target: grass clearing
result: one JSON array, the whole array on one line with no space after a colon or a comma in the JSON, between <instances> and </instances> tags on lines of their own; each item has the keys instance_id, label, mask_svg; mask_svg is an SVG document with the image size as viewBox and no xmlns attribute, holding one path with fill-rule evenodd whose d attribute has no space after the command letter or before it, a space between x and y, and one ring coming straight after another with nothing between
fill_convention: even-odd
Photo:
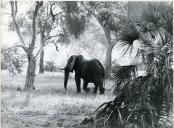
<instances>
[{"instance_id":1,"label":"grass clearing","mask_svg":"<svg viewBox=\"0 0 174 128\"><path fill-rule=\"evenodd\" d=\"M92 90L94 85L90 84L91 92L88 94L83 91L83 89L81 94L76 94L76 88L75 83L73 78L69 79L68 84L68 91L66 95L63 87L63 74L57 74L49 75L51 74L37 75L35 83L36 90L33 92L29 92L17 91L17 87L23 88L25 80L25 75L18 75L13 77L3 72L2 77L1 96L1 106L2 128L8 128L23 127L28 128L32 127L39 128L48 127L52 128L57 127L66 127L64 128L76 127L72 125L79 123L86 117L91 116L96 108L102 103L113 99L113 95L112 95L111 91L106 91L105 95L96 95L92 94ZM106 82L106 88L112 85Z\"/></svg>"}]
</instances>

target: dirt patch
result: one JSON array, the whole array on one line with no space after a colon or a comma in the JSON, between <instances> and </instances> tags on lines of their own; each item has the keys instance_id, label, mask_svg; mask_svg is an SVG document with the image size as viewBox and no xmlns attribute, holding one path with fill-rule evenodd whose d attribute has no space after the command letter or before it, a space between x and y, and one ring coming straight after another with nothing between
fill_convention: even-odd
<instances>
[{"instance_id":1,"label":"dirt patch","mask_svg":"<svg viewBox=\"0 0 174 128\"><path fill-rule=\"evenodd\" d=\"M75 128L83 125L80 124L85 117L86 116L80 116L62 115L57 115L55 114L51 115L37 114L39 113L33 114L34 113L30 114L15 114L10 113L6 114L1 114L1 119L2 125L1 123L2 128L23 128L21 127L30 128L58 128L56 127L63 128L68 128L72 127Z\"/></svg>"}]
</instances>

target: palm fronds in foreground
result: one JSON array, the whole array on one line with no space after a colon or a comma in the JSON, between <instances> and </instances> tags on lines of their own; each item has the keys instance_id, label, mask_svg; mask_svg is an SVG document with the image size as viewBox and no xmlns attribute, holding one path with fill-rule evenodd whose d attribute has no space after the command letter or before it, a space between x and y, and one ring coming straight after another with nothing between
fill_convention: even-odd
<instances>
[{"instance_id":1,"label":"palm fronds in foreground","mask_svg":"<svg viewBox=\"0 0 174 128\"><path fill-rule=\"evenodd\" d=\"M104 120L104 125L113 128L113 127L126 128L172 128L173 126L172 117L171 117L173 105L173 70L171 66L173 62L172 60L173 50L173 43L172 41L173 33L171 30L173 15L172 11L173 9L169 3L159 2L158 4L150 3L145 8L143 11L139 21L135 21L129 29L121 30L121 41L125 43L123 44L132 47L133 45L133 41L139 39L141 42L141 52L137 53L143 57L143 61L146 68L146 76L137 76L132 77L133 66L117 68L114 73L113 71L113 75L115 82L115 90L116 96L114 100L103 104L96 110L97 112L96 118ZM146 28L146 32L142 29L139 28ZM135 23L139 22L138 25Z\"/></svg>"},{"instance_id":2,"label":"palm fronds in foreground","mask_svg":"<svg viewBox=\"0 0 174 128\"><path fill-rule=\"evenodd\" d=\"M131 127L146 128L158 128L164 126L164 124L168 127L172 127L172 123L168 120L164 120L164 117L169 117L170 110L172 110L172 99L173 95L172 90L173 87L172 84L168 82L171 81L172 83L172 70L167 68L165 72L164 70L159 76L153 76L155 75L150 73L144 76L140 76L133 79L126 80L119 85L119 90L120 91L116 91L117 94L114 100L104 104L97 110L98 112L96 118L103 118L107 123L110 127L116 126L119 127L128 127L133 126ZM165 82L166 86L163 86ZM117 84L116 88L118 89Z\"/></svg>"}]
</instances>

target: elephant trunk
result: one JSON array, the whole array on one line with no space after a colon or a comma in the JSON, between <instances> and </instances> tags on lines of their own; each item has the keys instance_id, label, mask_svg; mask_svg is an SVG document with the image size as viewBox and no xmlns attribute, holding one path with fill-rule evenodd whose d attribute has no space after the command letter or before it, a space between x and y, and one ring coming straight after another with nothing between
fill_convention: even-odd
<instances>
[{"instance_id":1,"label":"elephant trunk","mask_svg":"<svg viewBox=\"0 0 174 128\"><path fill-rule=\"evenodd\" d=\"M71 72L73 72L74 67L76 60L76 56L71 56L68 60L68 61L65 67L59 70L64 70L64 87L66 91L67 89L67 84L70 71Z\"/></svg>"},{"instance_id":2,"label":"elephant trunk","mask_svg":"<svg viewBox=\"0 0 174 128\"><path fill-rule=\"evenodd\" d=\"M64 77L64 87L66 91L67 89L67 85L69 74L69 70L66 70L65 68Z\"/></svg>"}]
</instances>

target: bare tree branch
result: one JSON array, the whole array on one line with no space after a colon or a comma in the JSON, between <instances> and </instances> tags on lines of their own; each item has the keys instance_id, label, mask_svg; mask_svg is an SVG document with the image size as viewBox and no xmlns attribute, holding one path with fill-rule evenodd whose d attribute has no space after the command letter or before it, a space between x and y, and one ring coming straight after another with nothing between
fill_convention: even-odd
<instances>
[{"instance_id":1,"label":"bare tree branch","mask_svg":"<svg viewBox=\"0 0 174 128\"><path fill-rule=\"evenodd\" d=\"M53 42L56 48L56 51L59 51L57 44L54 42Z\"/></svg>"},{"instance_id":2,"label":"bare tree branch","mask_svg":"<svg viewBox=\"0 0 174 128\"><path fill-rule=\"evenodd\" d=\"M11 15L11 13L1 13L0 15Z\"/></svg>"},{"instance_id":3,"label":"bare tree branch","mask_svg":"<svg viewBox=\"0 0 174 128\"><path fill-rule=\"evenodd\" d=\"M50 13L53 21L55 21L55 16L57 16L53 14L52 7L55 3L51 3L53 4L50 4Z\"/></svg>"},{"instance_id":4,"label":"bare tree branch","mask_svg":"<svg viewBox=\"0 0 174 128\"><path fill-rule=\"evenodd\" d=\"M42 44L40 48L37 53L36 52L35 58L37 58L39 54L43 49L46 45L47 43L46 42L48 39L49 38L52 27L52 26L54 22L52 21L50 30L48 32L44 39L41 43Z\"/></svg>"},{"instance_id":5,"label":"bare tree branch","mask_svg":"<svg viewBox=\"0 0 174 128\"><path fill-rule=\"evenodd\" d=\"M61 14L61 12L55 15L54 15L52 11L52 6L50 6L50 13L52 13L51 15L52 15L51 25L49 26L51 26L49 32L48 30L47 34L44 39L41 43L42 45L38 51L35 56L35 58L37 58L39 54L48 43L47 40L51 38L49 37L53 37L49 35L51 34L50 33L52 29L54 21L55 21L55 16L59 14ZM57 52L58 50L58 48L56 44L55 43L56 47ZM58 36L57 34L56 36ZM60 36L60 35L59 34L59 36Z\"/></svg>"},{"instance_id":6,"label":"bare tree branch","mask_svg":"<svg viewBox=\"0 0 174 128\"><path fill-rule=\"evenodd\" d=\"M48 43L53 43L55 45L56 49L56 51L59 51L57 44L53 41L52 41Z\"/></svg>"},{"instance_id":7,"label":"bare tree branch","mask_svg":"<svg viewBox=\"0 0 174 128\"><path fill-rule=\"evenodd\" d=\"M17 5L17 1L15 1L15 15L16 15L18 10Z\"/></svg>"},{"instance_id":8,"label":"bare tree branch","mask_svg":"<svg viewBox=\"0 0 174 128\"><path fill-rule=\"evenodd\" d=\"M33 51L35 45L36 37L36 21L39 9L43 4L43 1L40 2L36 1L36 5L33 15L33 21L32 26L33 32L31 46L31 50Z\"/></svg>"},{"instance_id":9,"label":"bare tree branch","mask_svg":"<svg viewBox=\"0 0 174 128\"><path fill-rule=\"evenodd\" d=\"M22 49L26 52L28 48L22 45L17 45L3 49L6 50L4 51L16 48L24 48Z\"/></svg>"},{"instance_id":10,"label":"bare tree branch","mask_svg":"<svg viewBox=\"0 0 174 128\"><path fill-rule=\"evenodd\" d=\"M14 2L12 1L10 1L11 9L11 13L12 19L14 23L16 32L19 38L19 39L23 46L25 46L25 43L23 37L21 33L18 25L16 21L17 5L17 0L15 3L15 8L14 6Z\"/></svg>"}]
</instances>

